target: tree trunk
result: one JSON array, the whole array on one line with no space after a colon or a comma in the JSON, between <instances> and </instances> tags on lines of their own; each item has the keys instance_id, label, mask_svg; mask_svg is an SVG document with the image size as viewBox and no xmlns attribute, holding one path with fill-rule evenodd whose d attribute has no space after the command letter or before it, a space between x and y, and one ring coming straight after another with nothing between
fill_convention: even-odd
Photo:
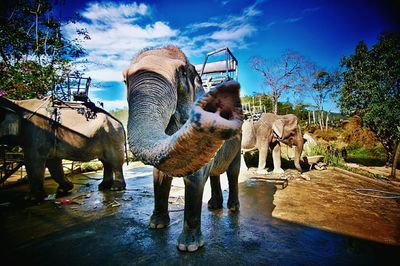
<instances>
[{"instance_id":1,"label":"tree trunk","mask_svg":"<svg viewBox=\"0 0 400 266\"><path fill-rule=\"evenodd\" d=\"M329 117L329 113L326 114L325 130L326 131L328 131L328 125Z\"/></svg>"},{"instance_id":2,"label":"tree trunk","mask_svg":"<svg viewBox=\"0 0 400 266\"><path fill-rule=\"evenodd\" d=\"M314 109L313 112L313 124L316 124L315 111Z\"/></svg>"},{"instance_id":3,"label":"tree trunk","mask_svg":"<svg viewBox=\"0 0 400 266\"><path fill-rule=\"evenodd\" d=\"M323 116L323 112L321 111L319 111L319 115L320 113L319 118L319 123L321 131L323 130L323 119L324 121Z\"/></svg>"},{"instance_id":4,"label":"tree trunk","mask_svg":"<svg viewBox=\"0 0 400 266\"><path fill-rule=\"evenodd\" d=\"M391 176L391 178L395 179L397 178L396 175L397 164L400 156L400 142L399 139L396 143L394 150L394 157L392 165Z\"/></svg>"}]
</instances>

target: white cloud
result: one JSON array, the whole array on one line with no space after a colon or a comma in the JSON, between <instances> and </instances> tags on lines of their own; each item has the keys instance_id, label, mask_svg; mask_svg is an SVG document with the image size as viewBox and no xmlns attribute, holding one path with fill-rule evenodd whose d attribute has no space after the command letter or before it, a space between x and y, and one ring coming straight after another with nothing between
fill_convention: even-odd
<instances>
[{"instance_id":1,"label":"white cloud","mask_svg":"<svg viewBox=\"0 0 400 266\"><path fill-rule=\"evenodd\" d=\"M307 8L302 10L301 15L300 15L296 17L292 17L284 19L275 20L268 23L266 28L269 29L273 26L275 25L284 24L290 24L295 23L301 20L305 17L309 15L310 15L310 13L316 12L321 9L319 8L321 7L313 7L311 8Z\"/></svg>"},{"instance_id":2,"label":"white cloud","mask_svg":"<svg viewBox=\"0 0 400 266\"><path fill-rule=\"evenodd\" d=\"M240 40L246 37L251 35L256 29L253 26L249 25L243 25L230 29L226 29L214 32L210 37L216 40Z\"/></svg>"},{"instance_id":3,"label":"white cloud","mask_svg":"<svg viewBox=\"0 0 400 266\"><path fill-rule=\"evenodd\" d=\"M107 81L118 81L122 80L122 72L128 67L133 56L139 51L146 47L157 46L169 41L174 37L178 35L179 31L170 27L167 22L157 21L150 23L139 23L141 19L149 17L151 13L151 8L144 4L138 4L135 2L131 4L103 3L94 2L88 4L87 8L81 13L85 21L80 23L66 25L63 29L67 36L71 37L75 35L77 29L86 28L91 39L85 41L82 45L88 53L87 60L92 63L88 67L86 74L96 80Z\"/></svg>"},{"instance_id":4,"label":"white cloud","mask_svg":"<svg viewBox=\"0 0 400 266\"><path fill-rule=\"evenodd\" d=\"M292 18L289 18L284 20L283 23L294 23L299 21L303 19L302 17L296 17Z\"/></svg>"},{"instance_id":5,"label":"white cloud","mask_svg":"<svg viewBox=\"0 0 400 266\"><path fill-rule=\"evenodd\" d=\"M83 17L92 21L115 21L122 18L129 21L133 21L137 19L137 15L144 16L148 14L149 10L148 6L144 4L139 4L139 5L135 2L131 4L119 4L111 2L101 3L95 2L91 2L85 10L85 11L81 13Z\"/></svg>"},{"instance_id":6,"label":"white cloud","mask_svg":"<svg viewBox=\"0 0 400 266\"><path fill-rule=\"evenodd\" d=\"M215 17L189 25L182 25L180 29L171 27L166 21L162 21L154 19L151 6L134 2L130 4L111 2L90 2L81 13L83 19L81 23L64 25L63 31L69 39L75 38L77 29L86 29L91 39L81 43L88 53L84 61L88 61L86 75L91 77L95 81L123 81L122 73L129 65L133 56L144 48L161 46L167 44L174 44L180 47L188 56L195 55L203 55L207 52L226 46L232 49L237 48L247 48L251 43L248 38L257 31L254 19L262 13L257 7L263 1L256 1L237 15L228 15L221 17ZM125 106L124 101L105 101L105 107L110 109ZM198 34L203 29L207 29L208 34Z\"/></svg>"},{"instance_id":7,"label":"white cloud","mask_svg":"<svg viewBox=\"0 0 400 266\"><path fill-rule=\"evenodd\" d=\"M257 32L257 28L255 25L255 18L262 14L261 10L258 9L258 5L265 0L257 0L251 5L243 9L242 13L238 15L229 15L222 17L212 17L206 21L199 22L188 25L183 33L188 36L190 35L194 35L202 29L206 29L210 32L207 34L198 35L195 37L184 41L184 52L188 51L188 55L196 55L203 54L212 50L227 46L232 49L239 48L244 49L248 48L250 43L249 39L253 34Z\"/></svg>"}]
</instances>

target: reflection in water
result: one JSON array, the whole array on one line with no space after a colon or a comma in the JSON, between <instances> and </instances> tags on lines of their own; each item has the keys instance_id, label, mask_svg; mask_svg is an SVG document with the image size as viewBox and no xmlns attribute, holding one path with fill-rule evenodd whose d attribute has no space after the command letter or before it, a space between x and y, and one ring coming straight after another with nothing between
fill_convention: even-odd
<instances>
[{"instance_id":1,"label":"reflection in water","mask_svg":"<svg viewBox=\"0 0 400 266\"><path fill-rule=\"evenodd\" d=\"M249 179L246 182L239 184L239 193L241 208L241 213L246 216L251 216L272 217L272 211L274 210L275 206L273 202L274 200L274 195L277 189L275 185L272 183L257 181Z\"/></svg>"}]
</instances>

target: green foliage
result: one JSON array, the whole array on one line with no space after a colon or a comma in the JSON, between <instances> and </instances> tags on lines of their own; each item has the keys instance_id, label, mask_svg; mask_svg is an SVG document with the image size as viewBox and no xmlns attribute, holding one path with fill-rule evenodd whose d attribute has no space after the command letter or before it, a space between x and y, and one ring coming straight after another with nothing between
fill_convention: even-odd
<instances>
[{"instance_id":1,"label":"green foliage","mask_svg":"<svg viewBox=\"0 0 400 266\"><path fill-rule=\"evenodd\" d=\"M266 112L273 113L273 100L271 95L265 94L256 94L253 96L247 96L241 97L241 102L243 107L246 112L250 108L254 112ZM306 121L308 118L308 112L306 108L309 105L298 103L294 105L288 102L278 102L278 115L291 114L295 114L300 121ZM259 107L261 103L261 108Z\"/></svg>"},{"instance_id":2,"label":"green foliage","mask_svg":"<svg viewBox=\"0 0 400 266\"><path fill-rule=\"evenodd\" d=\"M328 72L323 70L319 70L314 73L314 81L312 85L312 91L310 94L314 101L317 106L318 110L320 111L324 110L324 105L327 99L335 100L336 99L341 80L339 72Z\"/></svg>"},{"instance_id":3,"label":"green foliage","mask_svg":"<svg viewBox=\"0 0 400 266\"><path fill-rule=\"evenodd\" d=\"M128 108L122 108L120 109L116 109L110 112L113 116L120 120L124 126L125 130L126 131L127 131L128 115ZM138 158L128 149L128 160L129 162L133 162L138 161Z\"/></svg>"},{"instance_id":4,"label":"green foliage","mask_svg":"<svg viewBox=\"0 0 400 266\"><path fill-rule=\"evenodd\" d=\"M87 162L83 162L80 166L81 173L82 172L86 172L102 170L103 168L103 164L99 161L95 160L93 161Z\"/></svg>"},{"instance_id":5,"label":"green foliage","mask_svg":"<svg viewBox=\"0 0 400 266\"><path fill-rule=\"evenodd\" d=\"M357 114L362 118L363 124L373 131L376 135L377 139L381 142L387 153L387 162L392 163L394 155L395 142L400 138L400 131L395 129L400 126L400 37L398 33L390 33L379 36L379 42L369 49L364 42L360 42L357 46L354 54L348 57L344 57L341 63L344 68L343 77L343 84L341 88L341 95L340 100L341 110L346 114Z\"/></svg>"},{"instance_id":6,"label":"green foliage","mask_svg":"<svg viewBox=\"0 0 400 266\"><path fill-rule=\"evenodd\" d=\"M245 110L248 110L249 107L254 109L251 110L253 111L260 111L260 103L261 105L261 112L272 112L273 108L273 103L272 96L271 96L267 94L256 94L253 96L247 96L241 97L241 101L242 105Z\"/></svg>"},{"instance_id":7,"label":"green foliage","mask_svg":"<svg viewBox=\"0 0 400 266\"><path fill-rule=\"evenodd\" d=\"M51 89L55 80L56 76L71 73L74 67L73 60L84 55L86 53L80 45L81 39L90 39L85 29L77 30L77 38L73 40L69 40L64 37L61 30L62 24L61 19L57 17L53 5L62 3L63 2L48 0L19 0L17 1L8 1L1 10L0 23L0 94L13 99L25 99L39 97ZM69 19L66 23L74 23L77 21ZM61 5L58 9L62 9Z\"/></svg>"},{"instance_id":8,"label":"green foliage","mask_svg":"<svg viewBox=\"0 0 400 266\"><path fill-rule=\"evenodd\" d=\"M303 156L310 156L321 155L325 155L326 152L324 147L321 145L317 145L313 146L309 151L303 151Z\"/></svg>"},{"instance_id":9,"label":"green foliage","mask_svg":"<svg viewBox=\"0 0 400 266\"><path fill-rule=\"evenodd\" d=\"M0 82L0 87L6 97L19 100L22 99L26 99L38 97L45 94L51 87L55 73L54 69L50 65L43 66L34 61L22 61L9 66L0 63L0 71L2 78Z\"/></svg>"},{"instance_id":10,"label":"green foliage","mask_svg":"<svg viewBox=\"0 0 400 266\"><path fill-rule=\"evenodd\" d=\"M354 146L349 146L347 149L348 153L348 157L346 159L347 162L351 162L361 164L367 166L381 166L385 165L385 152L382 146L380 145L379 145L375 147L370 147L358 145L352 145Z\"/></svg>"},{"instance_id":11,"label":"green foliage","mask_svg":"<svg viewBox=\"0 0 400 266\"><path fill-rule=\"evenodd\" d=\"M306 104L297 103L293 108L293 114L295 114L298 118L301 125L303 125L308 119L308 113L309 111L307 109L308 105Z\"/></svg>"},{"instance_id":12,"label":"green foliage","mask_svg":"<svg viewBox=\"0 0 400 266\"><path fill-rule=\"evenodd\" d=\"M122 108L120 109L116 109L111 111L110 113L116 118L121 121L125 128L125 129L127 128L128 114L128 109L126 108Z\"/></svg>"},{"instance_id":13,"label":"green foliage","mask_svg":"<svg viewBox=\"0 0 400 266\"><path fill-rule=\"evenodd\" d=\"M326 146L319 144L318 144L314 146L308 152L304 151L302 155L304 157L315 156L319 155L324 157L323 161L328 164L331 165L337 165L341 159L339 154L335 154L334 149L335 147L330 146Z\"/></svg>"}]
</instances>

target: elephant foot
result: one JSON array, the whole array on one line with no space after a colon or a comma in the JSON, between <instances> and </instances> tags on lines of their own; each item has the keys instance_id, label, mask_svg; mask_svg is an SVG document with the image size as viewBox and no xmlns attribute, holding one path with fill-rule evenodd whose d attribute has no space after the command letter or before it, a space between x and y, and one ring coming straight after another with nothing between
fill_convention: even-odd
<instances>
[{"instance_id":1,"label":"elephant foot","mask_svg":"<svg viewBox=\"0 0 400 266\"><path fill-rule=\"evenodd\" d=\"M164 214L156 214L154 212L150 219L149 226L152 229L160 229L165 228L169 225L170 221L170 217L169 217L168 213Z\"/></svg>"},{"instance_id":2,"label":"elephant foot","mask_svg":"<svg viewBox=\"0 0 400 266\"><path fill-rule=\"evenodd\" d=\"M69 181L67 182L60 184L58 188L57 189L56 195L57 194L59 196L63 196L67 195L70 191L71 190L73 189L74 185L70 182Z\"/></svg>"},{"instance_id":3,"label":"elephant foot","mask_svg":"<svg viewBox=\"0 0 400 266\"><path fill-rule=\"evenodd\" d=\"M47 197L47 193L43 190L44 191L35 191L28 194L24 197L25 200L33 202L39 202L37 203L43 202L46 197Z\"/></svg>"},{"instance_id":4,"label":"elephant foot","mask_svg":"<svg viewBox=\"0 0 400 266\"><path fill-rule=\"evenodd\" d=\"M258 174L266 175L269 174L268 170L266 169L259 169L255 172Z\"/></svg>"},{"instance_id":5,"label":"elephant foot","mask_svg":"<svg viewBox=\"0 0 400 266\"><path fill-rule=\"evenodd\" d=\"M283 174L284 172L285 171L281 168L274 168L273 173L276 174Z\"/></svg>"},{"instance_id":6,"label":"elephant foot","mask_svg":"<svg viewBox=\"0 0 400 266\"><path fill-rule=\"evenodd\" d=\"M208 201L208 209L211 210L215 210L222 209L223 207L223 200L221 196L221 198L213 197Z\"/></svg>"},{"instance_id":7,"label":"elephant foot","mask_svg":"<svg viewBox=\"0 0 400 266\"><path fill-rule=\"evenodd\" d=\"M177 246L178 250L183 251L193 252L204 246L204 242L202 234L200 230L201 229L184 229L182 233L180 235L177 242Z\"/></svg>"},{"instance_id":8,"label":"elephant foot","mask_svg":"<svg viewBox=\"0 0 400 266\"><path fill-rule=\"evenodd\" d=\"M115 180L114 181L110 189L110 190L115 191L121 191L126 189L126 183L124 182L119 181Z\"/></svg>"},{"instance_id":9,"label":"elephant foot","mask_svg":"<svg viewBox=\"0 0 400 266\"><path fill-rule=\"evenodd\" d=\"M101 190L107 190L111 189L112 185L113 185L113 181L112 180L108 181L104 181L104 180L98 185L98 189Z\"/></svg>"},{"instance_id":10,"label":"elephant foot","mask_svg":"<svg viewBox=\"0 0 400 266\"><path fill-rule=\"evenodd\" d=\"M228 200L228 202L227 206L230 212L235 212L239 211L240 207L240 205L239 200L231 200L233 201Z\"/></svg>"}]
</instances>

